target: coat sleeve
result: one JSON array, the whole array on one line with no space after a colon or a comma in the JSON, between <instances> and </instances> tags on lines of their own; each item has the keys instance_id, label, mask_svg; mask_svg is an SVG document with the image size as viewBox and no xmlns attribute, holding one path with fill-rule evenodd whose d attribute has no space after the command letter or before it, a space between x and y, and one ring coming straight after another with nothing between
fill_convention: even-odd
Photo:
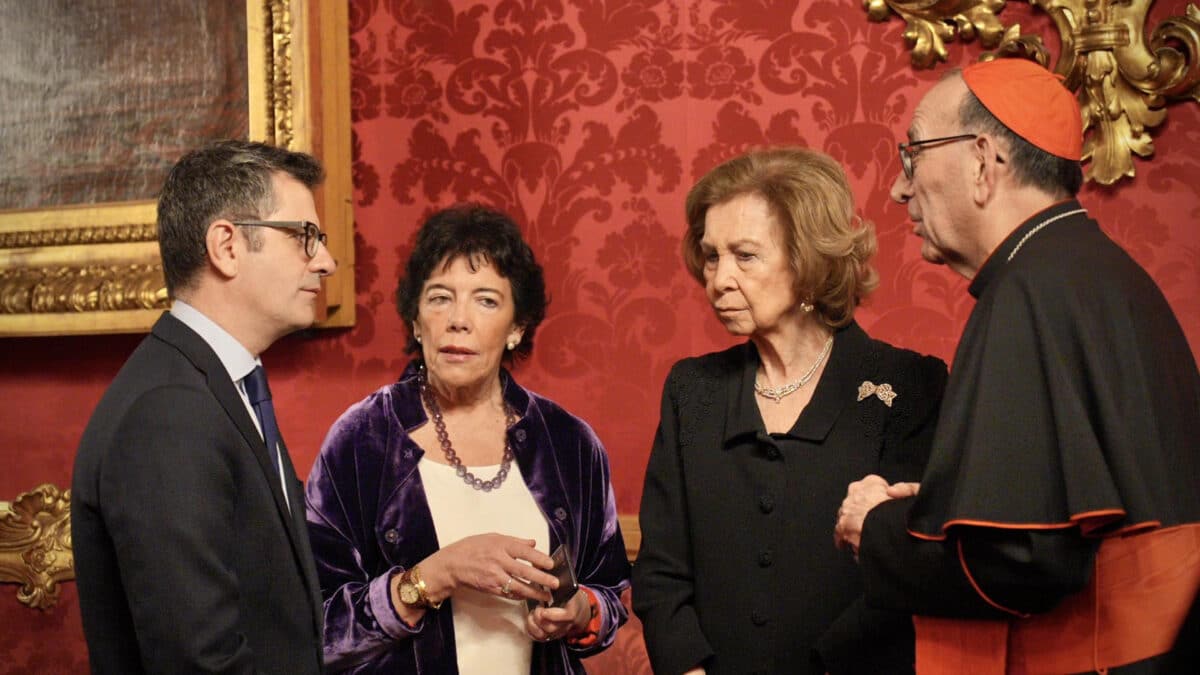
<instances>
[{"instance_id":1,"label":"coat sleeve","mask_svg":"<svg viewBox=\"0 0 1200 675\"><path fill-rule=\"evenodd\" d=\"M384 456L387 436L383 417L361 407L347 412L332 428L310 473L306 488L306 517L323 599L325 665L336 672L367 661L392 647L396 641L410 639L419 634L427 621L424 616L413 628L404 624L395 612L390 595L390 580L401 569L394 567L376 575L369 572L382 557L376 546L370 525L376 519L365 510L374 508L381 471L362 468L372 464L368 458Z\"/></svg>"},{"instance_id":2,"label":"coat sleeve","mask_svg":"<svg viewBox=\"0 0 1200 675\"><path fill-rule=\"evenodd\" d=\"M932 457L917 498L879 505L865 519L860 557L870 602L878 606L905 607L916 613L952 617L1000 617L1044 612L1087 585L1099 542L1070 525L1075 515L1105 512L1122 502L1090 409L1101 404L1089 394L1093 387L1080 376L1087 371L1088 337L1080 332L1082 307L1074 289L1063 290L1027 270L998 279L978 303L963 334L934 443Z\"/></svg>"},{"instance_id":3,"label":"coat sleeve","mask_svg":"<svg viewBox=\"0 0 1200 675\"><path fill-rule=\"evenodd\" d=\"M117 426L112 451L99 477L99 490L105 505L105 519L113 544L146 669L159 672L202 672L257 673L256 658L243 631L246 619L239 614L239 576L230 563L239 544L233 524L239 516L239 479L230 457L248 452L240 435L230 431L227 415L208 391L185 387L163 387L143 394Z\"/></svg>"},{"instance_id":4,"label":"coat sleeve","mask_svg":"<svg viewBox=\"0 0 1200 675\"><path fill-rule=\"evenodd\" d=\"M639 554L634 566L633 608L643 623L646 644L653 670L664 675L674 675L700 665L715 653L702 630L694 604L694 579L690 535L690 519L684 489L684 478L679 435L680 413L675 394L678 366L664 385L660 420L647 467L639 516L642 538Z\"/></svg>"},{"instance_id":5,"label":"coat sleeve","mask_svg":"<svg viewBox=\"0 0 1200 675\"><path fill-rule=\"evenodd\" d=\"M627 621L627 612L619 596L629 586L630 568L619 524L614 491L611 485L608 458L602 443L585 424L583 428L579 442L582 455L580 466L587 469L579 482L581 489L582 517L578 534L580 544L576 563L578 583L595 593L601 607L601 624L596 642L585 646L575 645L568 641L567 648L583 658L601 652L613 643L618 628Z\"/></svg>"},{"instance_id":6,"label":"coat sleeve","mask_svg":"<svg viewBox=\"0 0 1200 675\"><path fill-rule=\"evenodd\" d=\"M1076 527L1068 530L1005 530L981 527L956 527L944 541L922 540L908 533L906 526L912 498L882 503L867 514L858 558L863 571L867 600L872 606L906 611L916 614L962 618L998 619L1049 611L1069 595L1079 592L1088 583L1099 540L1081 537Z\"/></svg>"},{"instance_id":7,"label":"coat sleeve","mask_svg":"<svg viewBox=\"0 0 1200 675\"><path fill-rule=\"evenodd\" d=\"M913 658L913 628L909 612L872 607L861 597L839 615L814 646L825 670L834 675L890 673L899 668L905 673ZM918 481L928 461L939 410L947 378L945 362L933 357L914 357L897 377L897 389L907 399L897 403L897 411L886 427L878 471L890 482Z\"/></svg>"}]
</instances>

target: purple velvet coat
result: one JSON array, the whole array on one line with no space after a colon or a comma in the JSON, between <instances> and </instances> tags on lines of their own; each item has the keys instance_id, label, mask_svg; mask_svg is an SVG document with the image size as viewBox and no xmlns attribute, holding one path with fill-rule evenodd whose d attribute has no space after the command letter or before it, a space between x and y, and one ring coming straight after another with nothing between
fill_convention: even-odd
<instances>
[{"instance_id":1,"label":"purple velvet coat","mask_svg":"<svg viewBox=\"0 0 1200 675\"><path fill-rule=\"evenodd\" d=\"M417 464L424 452L410 437L410 432L428 421L420 401L415 360L395 384L382 388L347 410L329 431L306 486L307 520L324 603L324 661L333 672L457 674L452 598L426 614L413 629L398 621L388 591L388 579L436 551L439 546ZM517 385L506 370L501 372L504 399L522 418L507 432L520 473L548 522L551 551L562 541L570 548L578 581L596 594L603 606L603 622L597 643L587 648L572 647L563 640L533 644L532 673L585 673L580 659L608 648L627 616L618 596L629 584L630 570L617 517L606 452L589 426L552 402Z\"/></svg>"}]
</instances>

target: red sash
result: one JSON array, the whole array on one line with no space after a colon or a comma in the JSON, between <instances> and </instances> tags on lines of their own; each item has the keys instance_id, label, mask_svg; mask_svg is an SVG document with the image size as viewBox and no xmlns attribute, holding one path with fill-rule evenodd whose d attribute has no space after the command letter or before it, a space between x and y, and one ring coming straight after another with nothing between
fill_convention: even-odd
<instances>
[{"instance_id":1,"label":"red sash","mask_svg":"<svg viewBox=\"0 0 1200 675\"><path fill-rule=\"evenodd\" d=\"M1103 540L1099 549L1092 578L1087 588L1046 614L1010 620L964 620L915 616L917 675L1058 675L1091 671L1104 672L1109 668L1140 661L1169 651L1200 587L1200 524L1191 524Z\"/></svg>"}]
</instances>

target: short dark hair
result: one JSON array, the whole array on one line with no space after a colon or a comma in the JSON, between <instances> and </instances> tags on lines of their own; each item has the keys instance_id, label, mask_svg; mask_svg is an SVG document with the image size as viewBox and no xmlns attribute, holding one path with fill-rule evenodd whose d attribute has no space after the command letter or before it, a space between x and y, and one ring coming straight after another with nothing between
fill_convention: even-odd
<instances>
[{"instance_id":1,"label":"short dark hair","mask_svg":"<svg viewBox=\"0 0 1200 675\"><path fill-rule=\"evenodd\" d=\"M1009 154L1008 160L1018 184L1038 187L1057 196L1075 197L1082 186L1083 178L1080 162L1056 156L1033 145L1012 131L991 113L968 88L959 110L959 122L966 131L986 133L996 137L1008 146Z\"/></svg>"},{"instance_id":2,"label":"short dark hair","mask_svg":"<svg viewBox=\"0 0 1200 675\"><path fill-rule=\"evenodd\" d=\"M686 268L701 285L705 285L703 252L700 244L705 232L707 211L711 208L745 194L757 194L768 203L781 224L780 235L787 251L796 286L797 299L812 303L817 314L826 325L836 328L850 323L858 305L878 285L878 277L869 263L877 245L873 226L855 215L851 188L842 167L828 155L808 148L782 147L752 151L726 161L710 170L689 190L685 205L688 228L683 238L682 252Z\"/></svg>"},{"instance_id":3,"label":"short dark hair","mask_svg":"<svg viewBox=\"0 0 1200 675\"><path fill-rule=\"evenodd\" d=\"M525 358L532 352L535 331L544 318L548 302L545 289L543 271L514 221L503 212L477 204L461 204L434 212L422 224L417 235L415 247L408 260L404 276L399 281L396 298L398 309L409 333L406 349L407 353L416 353L420 348L411 331L418 314L420 296L426 282L438 265L447 265L460 258L465 259L474 271L484 261L494 266L498 274L511 283L514 305L514 323L524 329L520 344L510 352L505 352L505 357Z\"/></svg>"},{"instance_id":4,"label":"short dark hair","mask_svg":"<svg viewBox=\"0 0 1200 675\"><path fill-rule=\"evenodd\" d=\"M278 172L286 173L313 190L325 177L320 163L312 156L257 142L224 139L187 153L170 170L160 193L157 210L158 236L167 290L172 295L194 283L206 260L206 235L209 225L217 219L261 219L275 209L271 177Z\"/></svg>"}]
</instances>

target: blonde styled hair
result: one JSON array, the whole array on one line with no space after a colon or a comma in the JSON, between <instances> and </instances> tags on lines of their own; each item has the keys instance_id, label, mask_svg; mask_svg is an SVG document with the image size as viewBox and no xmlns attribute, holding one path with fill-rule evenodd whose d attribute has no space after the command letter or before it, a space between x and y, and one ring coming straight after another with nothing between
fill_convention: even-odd
<instances>
[{"instance_id":1,"label":"blonde styled hair","mask_svg":"<svg viewBox=\"0 0 1200 675\"><path fill-rule=\"evenodd\" d=\"M839 164L826 154L805 148L779 148L753 151L725 162L712 169L693 186L686 199L687 231L683 239L682 251L687 270L704 286L704 257L700 243L705 233L705 219L709 208L746 194L757 194L766 200L783 226L781 233L795 280L797 297L814 305L814 310L826 325L836 328L850 323L857 305L879 284L877 274L868 263L877 246L873 226L855 215L853 198L847 178Z\"/></svg>"}]
</instances>

